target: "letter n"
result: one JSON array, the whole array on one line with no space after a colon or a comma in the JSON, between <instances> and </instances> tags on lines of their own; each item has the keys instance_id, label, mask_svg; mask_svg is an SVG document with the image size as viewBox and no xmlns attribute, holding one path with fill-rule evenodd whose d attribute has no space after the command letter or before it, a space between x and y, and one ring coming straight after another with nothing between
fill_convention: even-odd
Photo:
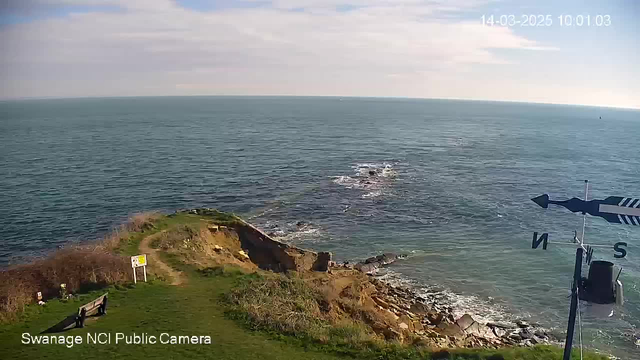
<instances>
[{"instance_id":1,"label":"letter n","mask_svg":"<svg viewBox=\"0 0 640 360\"><path fill-rule=\"evenodd\" d=\"M548 233L543 233L538 239L538 232L534 232L533 237L532 245L532 249L536 249L541 244L539 243L543 243L543 250L547 250L548 240Z\"/></svg>"}]
</instances>

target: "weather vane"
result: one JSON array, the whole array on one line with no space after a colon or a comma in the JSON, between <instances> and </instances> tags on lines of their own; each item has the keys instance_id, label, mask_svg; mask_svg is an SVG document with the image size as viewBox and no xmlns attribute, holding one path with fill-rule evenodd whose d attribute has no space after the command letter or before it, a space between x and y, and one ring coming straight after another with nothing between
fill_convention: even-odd
<instances>
[{"instance_id":1,"label":"weather vane","mask_svg":"<svg viewBox=\"0 0 640 360\"><path fill-rule=\"evenodd\" d=\"M571 302L563 360L570 360L577 310L580 300L598 304L623 304L623 291L622 284L619 278L622 268L614 279L613 263L606 261L592 261L594 247L610 247L610 245L585 244L584 242L587 214L602 218L611 223L634 225L640 225L640 199L623 197L611 196L603 200L588 200L589 182L585 180L585 199L574 198L562 201L550 200L547 194L530 199L543 208L547 209L550 204L561 206L573 212L583 212L583 227L580 239L575 231L573 245L577 246L574 274L571 292ZM532 245L535 250L542 242L543 250L547 250L549 234L544 232L539 238L538 233L534 231ZM627 254L625 242L617 242L613 247L615 258L624 258ZM584 279L581 275L583 256L586 252L586 262L590 265L588 277Z\"/></svg>"}]
</instances>

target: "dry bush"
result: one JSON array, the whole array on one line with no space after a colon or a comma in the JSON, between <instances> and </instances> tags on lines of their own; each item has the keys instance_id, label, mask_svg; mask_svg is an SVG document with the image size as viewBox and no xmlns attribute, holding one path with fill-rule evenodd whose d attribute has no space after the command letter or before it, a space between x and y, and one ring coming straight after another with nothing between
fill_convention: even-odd
<instances>
[{"instance_id":1,"label":"dry bush","mask_svg":"<svg viewBox=\"0 0 640 360\"><path fill-rule=\"evenodd\" d=\"M153 227L153 223L163 215L158 212L145 212L143 213L137 213L130 217L128 221L125 226L125 229L130 232L139 232L147 230Z\"/></svg>"},{"instance_id":2,"label":"dry bush","mask_svg":"<svg viewBox=\"0 0 640 360\"><path fill-rule=\"evenodd\" d=\"M266 276L251 279L229 294L228 299L249 316L250 321L256 325L272 329L289 334L296 334L315 330L323 325L317 299L319 294L309 287L301 279L292 279L281 276Z\"/></svg>"},{"instance_id":3,"label":"dry bush","mask_svg":"<svg viewBox=\"0 0 640 360\"><path fill-rule=\"evenodd\" d=\"M195 240L192 245L190 243L199 236L200 229L190 225L177 225L175 228L156 234L151 244L152 248L157 248L165 250L181 248L187 245L195 246Z\"/></svg>"},{"instance_id":4,"label":"dry bush","mask_svg":"<svg viewBox=\"0 0 640 360\"><path fill-rule=\"evenodd\" d=\"M163 215L157 212L156 212L146 212L142 213L137 213L131 216L126 223L117 227L102 239L102 245L109 249L115 249L119 247L122 241L129 238L132 232L141 232L153 228L153 223Z\"/></svg>"},{"instance_id":5,"label":"dry bush","mask_svg":"<svg viewBox=\"0 0 640 360\"><path fill-rule=\"evenodd\" d=\"M233 313L238 317L245 319L254 327L271 330L296 336L309 338L321 343L342 344L360 348L369 347L373 344L378 344L379 340L369 326L348 316L344 317L336 317L331 309L335 300L336 294L317 284L305 281L295 276L278 275L254 276L228 294L227 299L234 307Z\"/></svg>"},{"instance_id":6,"label":"dry bush","mask_svg":"<svg viewBox=\"0 0 640 360\"><path fill-rule=\"evenodd\" d=\"M121 225L113 230L107 235L103 238L102 243L106 248L110 249L114 249L118 247L123 240L129 238L130 234L125 225Z\"/></svg>"},{"instance_id":7,"label":"dry bush","mask_svg":"<svg viewBox=\"0 0 640 360\"><path fill-rule=\"evenodd\" d=\"M81 290L103 287L107 285L124 283L129 281L130 264L128 258L114 254L110 250L116 249L120 244L122 240L129 238L132 232L139 232L154 228L154 222L162 216L159 212L146 212L132 215L127 223L116 228L99 242L89 245L68 247L57 251L44 258L38 259L30 263L12 267L0 271L0 322L4 322L14 320L17 314L24 310L25 306L36 301L36 295L38 291L42 292L44 300L59 296L60 283L66 283L68 293L74 293Z\"/></svg>"},{"instance_id":8,"label":"dry bush","mask_svg":"<svg viewBox=\"0 0 640 360\"><path fill-rule=\"evenodd\" d=\"M126 257L112 254L103 246L95 245L93 246L78 246L61 249L44 258L35 261L29 264L19 265L0 271L0 321L6 321L14 319L17 314L24 310L25 305L35 302L36 292L41 291L44 299L58 297L61 283L66 283L68 293L102 287L107 285L124 283L129 280L130 264Z\"/></svg>"}]
</instances>

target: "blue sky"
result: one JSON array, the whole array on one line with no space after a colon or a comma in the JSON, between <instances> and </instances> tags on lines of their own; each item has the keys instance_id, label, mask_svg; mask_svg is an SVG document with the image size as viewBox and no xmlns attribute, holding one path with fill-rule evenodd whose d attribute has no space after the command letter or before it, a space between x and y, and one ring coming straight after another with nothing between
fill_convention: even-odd
<instances>
[{"instance_id":1,"label":"blue sky","mask_svg":"<svg viewBox=\"0 0 640 360\"><path fill-rule=\"evenodd\" d=\"M384 96L540 102L640 108L640 52L639 29L640 2L629 0L608 1L410 0L178 0L0 0L0 98L173 95L301 95ZM538 27L482 25L482 15L497 21L504 14L520 21L524 15L551 15L552 25ZM560 26L559 15L583 19L583 26ZM597 26L598 16L607 16L610 26Z\"/></svg>"}]
</instances>

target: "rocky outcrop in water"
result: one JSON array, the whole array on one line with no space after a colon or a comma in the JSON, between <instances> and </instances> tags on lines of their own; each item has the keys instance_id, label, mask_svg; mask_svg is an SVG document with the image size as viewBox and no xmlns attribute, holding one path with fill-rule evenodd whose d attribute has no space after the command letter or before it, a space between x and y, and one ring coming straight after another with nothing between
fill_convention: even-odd
<instances>
[{"instance_id":1,"label":"rocky outcrop in water","mask_svg":"<svg viewBox=\"0 0 640 360\"><path fill-rule=\"evenodd\" d=\"M384 254L369 258L361 262L357 263L354 267L355 269L367 274L372 274L376 272L379 268L393 263L398 259L404 258L400 256L393 253L384 253Z\"/></svg>"}]
</instances>

